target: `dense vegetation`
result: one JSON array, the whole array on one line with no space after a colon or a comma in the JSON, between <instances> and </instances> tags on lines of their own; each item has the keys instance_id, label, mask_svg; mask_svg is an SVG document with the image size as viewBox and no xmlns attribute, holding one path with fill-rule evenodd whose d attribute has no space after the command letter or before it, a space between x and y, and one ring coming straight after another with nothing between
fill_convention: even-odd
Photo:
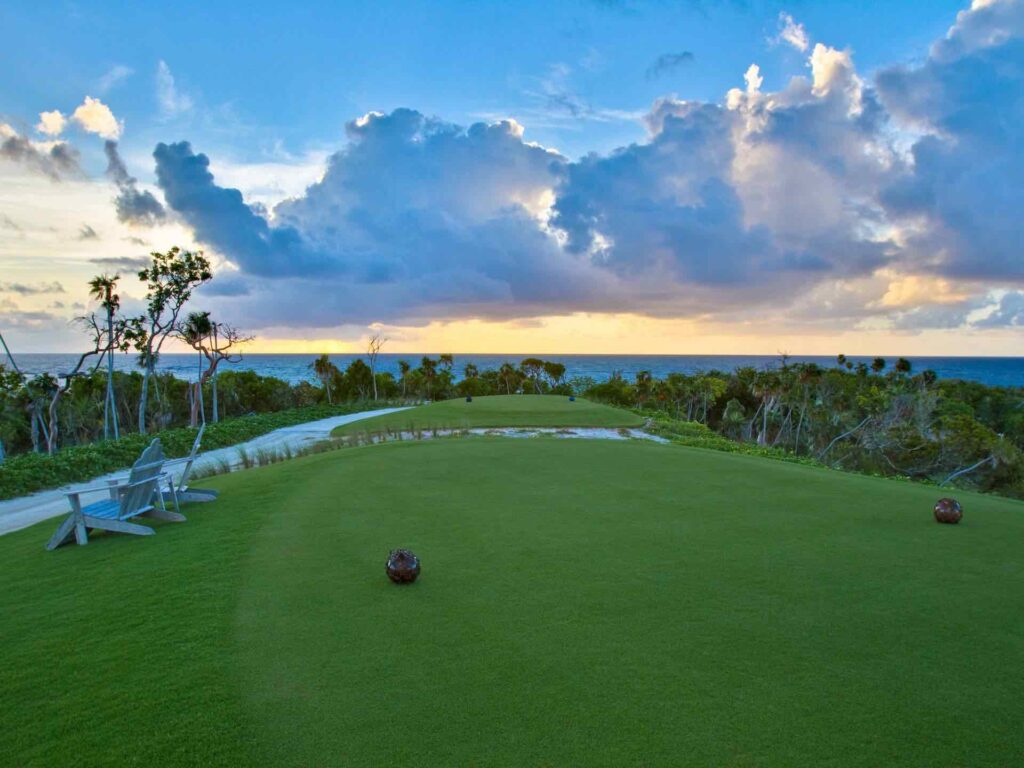
<instances>
[{"instance_id":1,"label":"dense vegetation","mask_svg":"<svg viewBox=\"0 0 1024 768\"><path fill-rule=\"evenodd\" d=\"M634 442L476 438L397 443L319 455L202 481L222 491L216 503L186 507L187 524L162 524L151 538L96 534L87 546L44 552L54 520L0 538L0 646L5 650L0 672L0 762L11 766L472 765L1009 766L1024 750L1019 714L1024 665L1023 506L1010 500L958 491L967 514L960 526L939 526L931 518L936 489L743 456ZM383 575L387 551L410 546L423 560L423 574L412 587L395 587Z\"/></svg>"},{"instance_id":2,"label":"dense vegetation","mask_svg":"<svg viewBox=\"0 0 1024 768\"><path fill-rule=\"evenodd\" d=\"M270 413L317 405L388 400L437 400L474 395L572 394L658 416L659 428L678 435L700 425L731 441L847 469L947 483L1024 497L1024 389L991 387L969 381L939 381L931 370L914 374L908 361L899 358L890 369L881 357L868 366L838 357L834 368L785 360L772 370L712 371L696 375L672 374L661 380L641 371L632 382L617 374L602 382L580 377L567 380L564 364L532 357L485 371L470 363L457 372L452 354L421 358L418 366L400 360L398 375L377 370L377 359L385 341L378 335L370 339L365 360L357 359L342 372L324 354L309 366L319 387L305 380L295 384L245 371L218 373L220 363L240 361L239 347L248 339L231 325L211 319L209 312L184 312L194 289L214 278L209 263L202 254L174 249L151 255L151 263L136 275L145 288L145 313L134 318L120 313L119 276L99 275L88 284L100 310L78 320L89 342L72 370L24 377L5 346L7 364L0 364L0 463L8 455L46 452L52 460L24 459L16 466L32 466L36 480L6 482L9 490L64 482L136 452L142 440L107 444L132 430L141 435L248 414ZM162 346L174 338L197 352L197 379L190 383L156 371ZM139 371L125 374L112 370L115 352L136 352ZM78 452L58 459L59 452L78 445ZM102 439L103 447L84 449ZM79 458L102 454L103 460Z\"/></svg>"},{"instance_id":3,"label":"dense vegetation","mask_svg":"<svg viewBox=\"0 0 1024 768\"><path fill-rule=\"evenodd\" d=\"M633 409L653 418L656 430L710 447L750 446L759 452L803 458L837 468L952 484L1024 498L1024 389L993 387L974 382L938 379L929 371L914 373L905 359L890 366L880 358L871 366L849 364L841 355L833 368L783 360L772 370L712 371L696 375L672 374L661 380L641 371L632 382L617 374L603 382L581 377L566 379L564 364L533 358L481 372L472 363L457 370L454 356L423 357L417 366L402 360L398 375L374 370L372 357L355 360L342 372L324 355L310 366L317 385L304 381L294 384L248 371L225 371L204 383L200 401L209 420L335 403L365 403L380 400L437 400L499 394L575 394L592 400ZM104 374L97 372L73 378L60 404L62 421L61 446L87 445L102 437ZM0 369L0 438L12 454L41 447L31 414L32 391L41 385ZM149 424L166 429L191 423L197 398L194 385L164 373L150 376ZM137 402L145 376L113 373L116 408L127 417Z\"/></svg>"},{"instance_id":4,"label":"dense vegetation","mask_svg":"<svg viewBox=\"0 0 1024 768\"><path fill-rule=\"evenodd\" d=\"M324 355L315 366L325 397L356 399L369 397L375 380L380 396L434 399L503 394L573 394L639 411L652 418L654 429L688 443L710 447L750 446L752 452L793 457L848 470L965 486L1024 498L1024 388L991 387L976 382L937 379L932 371L913 372L909 362L901 358L891 365L879 357L871 365L853 364L840 355L832 368L782 359L773 370L742 368L732 372L714 371L693 375L672 374L661 380L641 371L632 382L616 374L603 383L586 377L566 378L563 364L532 358L483 372L469 363L457 378L454 357L442 354L437 360L426 356L416 368L402 361L399 378L387 373L371 373L371 367L358 359L342 373Z\"/></svg>"},{"instance_id":5,"label":"dense vegetation","mask_svg":"<svg viewBox=\"0 0 1024 768\"><path fill-rule=\"evenodd\" d=\"M69 447L52 456L44 453L24 453L7 459L0 467L0 499L12 498L36 491L88 479L129 466L134 462L153 436L133 434L116 439ZM203 449L208 450L231 446L254 438L276 429L371 408L372 404L361 402L330 406L320 405L243 416L207 426L203 439ZM195 428L179 427L159 432L166 456L170 458L188 455L196 435Z\"/></svg>"},{"instance_id":6,"label":"dense vegetation","mask_svg":"<svg viewBox=\"0 0 1024 768\"><path fill-rule=\"evenodd\" d=\"M691 376L673 374L661 381L641 372L632 383L618 377L584 387L588 396L610 403L631 406L659 416L662 422L684 420L705 426L728 440L818 461L831 467L960 485L1024 498L1024 389L992 387L960 380L939 380L928 370L914 376L904 359L887 372L885 361L877 358L873 367L849 366L841 355L834 369L783 360L775 370L738 369L734 372L712 372Z\"/></svg>"}]
</instances>

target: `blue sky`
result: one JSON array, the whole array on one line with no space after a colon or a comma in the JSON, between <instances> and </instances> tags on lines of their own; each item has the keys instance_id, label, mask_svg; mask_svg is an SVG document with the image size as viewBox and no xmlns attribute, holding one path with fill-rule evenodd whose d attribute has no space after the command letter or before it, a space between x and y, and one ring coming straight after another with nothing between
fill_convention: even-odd
<instances>
[{"instance_id":1,"label":"blue sky","mask_svg":"<svg viewBox=\"0 0 1024 768\"><path fill-rule=\"evenodd\" d=\"M719 100L753 61L759 62L768 89L804 69L804 58L787 46L771 44L782 10L795 15L816 38L854 49L861 72L926 55L928 43L942 35L963 3L948 0L777 2L587 2L569 2L190 3L9 3L0 12L5 77L0 85L0 103L7 114L31 117L55 104L78 102L118 66L132 72L106 91L106 101L126 125L124 144L151 151L154 141L185 138L208 147L222 145L240 159L253 159L279 145L291 152L340 143L343 123L369 111L408 107L464 125L491 116L521 116L530 138L575 157L590 151L606 151L644 135L636 120L595 117L579 120L545 93L546 82L594 109L642 114L655 98L671 92L688 99ZM219 117L161 120L153 82L159 61L167 62L179 87ZM647 72L659 55L692 52L693 60L653 78Z\"/></svg>"},{"instance_id":2,"label":"blue sky","mask_svg":"<svg viewBox=\"0 0 1024 768\"><path fill-rule=\"evenodd\" d=\"M25 349L74 348L66 318L87 308L83 282L99 268L130 275L146 251L178 245L204 249L217 264L218 279L198 297L214 312L255 332L262 349L351 349L374 330L385 328L397 347L492 351L661 351L933 353L1008 353L1018 347L1024 322L1024 267L1013 243L1020 242L1021 118L1024 12L1021 0L842 2L579 0L559 3L7 3L0 10L0 330ZM126 307L138 305L139 287L125 280Z\"/></svg>"}]
</instances>

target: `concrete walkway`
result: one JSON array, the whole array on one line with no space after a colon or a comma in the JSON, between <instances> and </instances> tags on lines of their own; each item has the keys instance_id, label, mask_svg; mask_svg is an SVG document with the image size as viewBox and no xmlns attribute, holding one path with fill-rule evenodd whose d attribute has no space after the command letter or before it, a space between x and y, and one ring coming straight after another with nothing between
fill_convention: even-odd
<instances>
[{"instance_id":1,"label":"concrete walkway","mask_svg":"<svg viewBox=\"0 0 1024 768\"><path fill-rule=\"evenodd\" d=\"M194 470L220 465L226 461L234 469L242 464L238 451L243 448L250 453L262 450L274 453L284 450L286 446L293 450L297 450L328 438L335 427L352 422L398 411L406 408L388 408L339 416L278 429L249 441L232 446L201 453L194 466ZM85 482L39 492L31 495L0 502L0 535L24 528L46 519L67 514L70 510L66 493L79 489L106 485L107 480L123 480L129 472L125 469ZM95 494L86 501L103 498L102 494Z\"/></svg>"}]
</instances>

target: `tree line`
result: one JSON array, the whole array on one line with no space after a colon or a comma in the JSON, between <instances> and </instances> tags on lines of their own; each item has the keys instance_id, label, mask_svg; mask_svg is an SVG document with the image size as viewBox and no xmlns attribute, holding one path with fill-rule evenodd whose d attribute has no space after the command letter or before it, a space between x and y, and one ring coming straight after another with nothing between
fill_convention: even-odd
<instances>
[{"instance_id":1,"label":"tree line","mask_svg":"<svg viewBox=\"0 0 1024 768\"><path fill-rule=\"evenodd\" d=\"M163 347L171 338L180 340L197 353L197 381L185 386L190 425L205 419L204 392L211 389L213 420L219 418L217 372L221 362L239 359L239 346L249 339L231 325L212 318L208 311L184 312L194 290L214 278L210 263L202 253L173 248L164 253L152 252L149 264L136 274L144 289L144 313L135 316L122 313L119 275L98 275L89 282L89 295L98 303L98 311L74 319L84 336L83 350L68 370L25 376L0 334L4 356L0 365L0 454L28 449L53 454L63 445L120 437L128 428L142 433L165 428L174 423L178 401L169 396L179 384L155 373ZM114 371L114 353L135 352L140 373L127 376Z\"/></svg>"},{"instance_id":2,"label":"tree line","mask_svg":"<svg viewBox=\"0 0 1024 768\"><path fill-rule=\"evenodd\" d=\"M678 421L696 422L729 439L808 458L836 468L943 483L957 482L981 489L1024 498L1024 388L994 387L971 381L941 380L930 369L914 374L910 361L900 358L891 366L881 357L869 364L852 362L840 354L832 367L792 362L783 356L779 365L767 371L748 367L729 372L710 371L692 375L673 373L660 380L641 370L631 382L619 375L583 386L586 396L612 404L635 408Z\"/></svg>"},{"instance_id":3,"label":"tree line","mask_svg":"<svg viewBox=\"0 0 1024 768\"><path fill-rule=\"evenodd\" d=\"M658 377L641 370L630 381L617 372L604 382L586 377L567 378L564 364L533 357L483 370L471 362L459 365L451 353L398 361L397 372L378 370L378 356L387 339L371 337L364 358L357 358L341 370L324 354L310 364L311 381L293 383L248 371L218 371L223 362L240 360L239 348L249 337L205 312L185 312L194 289L213 278L203 253L174 250L152 254L151 264L137 274L145 287L145 313L134 317L121 314L118 276L99 276L89 284L100 311L78 319L88 343L70 372L24 377L4 344L7 364L0 363L0 453L55 452L61 447L117 437L129 423L140 433L248 414L369 400L416 401L500 394L548 394L575 395L644 412L662 421L697 424L735 442L781 451L839 468L941 482L956 482L1024 498L1024 390L957 380L939 380L932 371L914 372L909 361L855 363L840 354L832 367L783 359L772 369L745 368ZM178 339L196 352L196 378L188 382L155 369L165 342ZM139 370L126 373L112 370L113 352L135 352Z\"/></svg>"}]
</instances>

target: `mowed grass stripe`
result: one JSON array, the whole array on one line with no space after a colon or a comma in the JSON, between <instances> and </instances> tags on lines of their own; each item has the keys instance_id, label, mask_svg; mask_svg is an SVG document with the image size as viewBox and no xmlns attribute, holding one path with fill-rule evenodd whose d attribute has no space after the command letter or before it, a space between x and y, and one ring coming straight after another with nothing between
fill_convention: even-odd
<instances>
[{"instance_id":1,"label":"mowed grass stripe","mask_svg":"<svg viewBox=\"0 0 1024 768\"><path fill-rule=\"evenodd\" d=\"M1024 659L1019 620L988 587L995 575L1019 607L1023 579L1015 553L1023 537L1019 504L970 496L973 522L957 529L938 526L929 518L933 490L746 458L644 445L474 440L362 450L346 466L350 487L305 485L295 504L321 512L271 520L254 550L239 617L251 711L260 715L273 763L302 765L325 753L355 766L414 759L425 764L815 764L856 765L955 762L996 765L1023 742L1015 731L1016 662ZM407 589L392 586L381 573L387 548L402 545L418 551L424 562L422 581Z\"/></svg>"},{"instance_id":2,"label":"mowed grass stripe","mask_svg":"<svg viewBox=\"0 0 1024 768\"><path fill-rule=\"evenodd\" d=\"M502 395L475 397L469 403L464 398L441 401L340 426L331 433L338 436L369 432L488 428L495 427L594 427L603 428L636 427L643 425L643 418L631 412L578 398L570 402L568 397L551 395Z\"/></svg>"},{"instance_id":3,"label":"mowed grass stripe","mask_svg":"<svg viewBox=\"0 0 1024 768\"><path fill-rule=\"evenodd\" d=\"M1024 504L961 493L967 514L961 526L938 526L930 518L935 489L735 455L637 443L472 438L372 446L314 456L207 481L223 491L217 503L191 506L187 525L166 525L148 539L96 535L88 547L42 551L51 523L0 538L0 643L6 658L0 673L0 764L301 765L344 764L601 765L1006 765L1024 749L1018 726L1024 662ZM421 580L408 588L390 585L383 573L387 550L408 545L424 559Z\"/></svg>"}]
</instances>

